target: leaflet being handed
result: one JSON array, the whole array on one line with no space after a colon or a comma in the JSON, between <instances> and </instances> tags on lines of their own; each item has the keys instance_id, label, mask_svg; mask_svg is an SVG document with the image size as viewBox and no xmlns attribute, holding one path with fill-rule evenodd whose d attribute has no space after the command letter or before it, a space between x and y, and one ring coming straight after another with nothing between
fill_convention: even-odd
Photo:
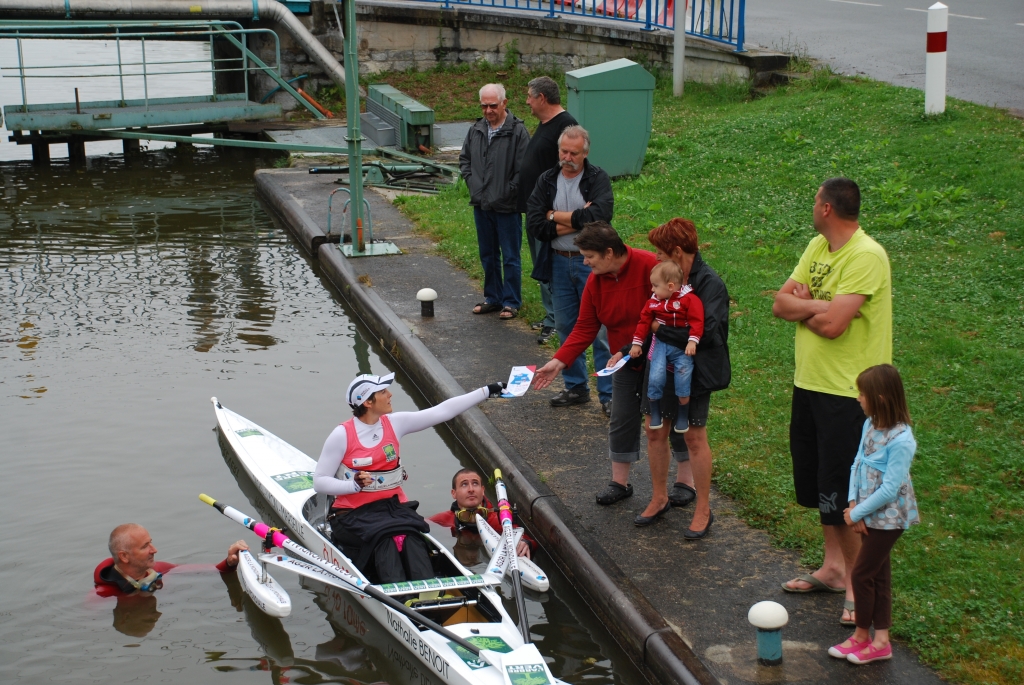
<instances>
[{"instance_id":1,"label":"leaflet being handed","mask_svg":"<svg viewBox=\"0 0 1024 685\"><path fill-rule=\"evenodd\" d=\"M516 366L512 367L506 389L501 397L505 398L522 397L528 390L533 380L536 368L535 364L530 366Z\"/></svg>"}]
</instances>

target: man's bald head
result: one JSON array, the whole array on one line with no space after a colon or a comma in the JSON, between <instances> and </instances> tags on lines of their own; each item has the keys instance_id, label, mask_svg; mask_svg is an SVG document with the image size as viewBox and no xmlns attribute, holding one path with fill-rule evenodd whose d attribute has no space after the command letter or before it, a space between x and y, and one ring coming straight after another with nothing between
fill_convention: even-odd
<instances>
[{"instance_id":1,"label":"man's bald head","mask_svg":"<svg viewBox=\"0 0 1024 685\"><path fill-rule=\"evenodd\" d=\"M118 552L123 551L127 552L131 547L133 535L140 532L144 534L148 537L148 532L141 525L134 523L126 523L118 526L111 532L108 541L108 548L112 558L117 559Z\"/></svg>"},{"instance_id":2,"label":"man's bald head","mask_svg":"<svg viewBox=\"0 0 1024 685\"><path fill-rule=\"evenodd\" d=\"M108 540L108 548L114 561L120 569L137 579L143 577L152 568L157 551L147 530L139 524L127 523L118 526L112 531Z\"/></svg>"}]
</instances>

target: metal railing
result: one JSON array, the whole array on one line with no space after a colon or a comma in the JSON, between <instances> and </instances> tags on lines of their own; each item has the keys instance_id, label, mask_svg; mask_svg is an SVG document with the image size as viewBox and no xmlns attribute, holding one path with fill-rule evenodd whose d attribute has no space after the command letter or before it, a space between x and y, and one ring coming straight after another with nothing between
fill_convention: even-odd
<instances>
[{"instance_id":1,"label":"metal railing","mask_svg":"<svg viewBox=\"0 0 1024 685\"><path fill-rule=\"evenodd\" d=\"M249 74L262 71L320 119L325 117L281 77L281 50L279 36L271 29L247 29L233 21L131 21L113 22L91 21L28 21L0 20L0 40L14 40L17 45L18 66L0 66L0 76L18 75L22 98L21 107L26 113L30 105L27 86L28 79L118 79L120 98L117 106L126 107L130 99L126 94L125 80L142 79L142 103L148 109L150 101L150 81L157 76L209 74L212 88L211 101L230 96L249 98ZM89 63L31 65L26 63L22 42L27 40L104 40L113 42L116 49L116 61L103 60ZM147 39L152 46L154 41L180 40L209 41L209 59L154 58L152 51L147 55ZM247 47L251 36L264 36L272 39L275 53L273 65L265 63ZM242 74L243 88L241 93L217 93L217 75L231 73ZM239 54L218 57L214 46L215 40L225 40L236 48ZM139 54L125 55L124 46L139 44Z\"/></svg>"},{"instance_id":2,"label":"metal railing","mask_svg":"<svg viewBox=\"0 0 1024 685\"><path fill-rule=\"evenodd\" d=\"M446 8L465 6L541 12L552 18L578 16L627 23L645 30L674 29L674 0L420 0L441 4ZM731 46L738 52L743 52L744 38L745 0L689 0L686 12L685 29L687 35L703 38Z\"/></svg>"}]
</instances>

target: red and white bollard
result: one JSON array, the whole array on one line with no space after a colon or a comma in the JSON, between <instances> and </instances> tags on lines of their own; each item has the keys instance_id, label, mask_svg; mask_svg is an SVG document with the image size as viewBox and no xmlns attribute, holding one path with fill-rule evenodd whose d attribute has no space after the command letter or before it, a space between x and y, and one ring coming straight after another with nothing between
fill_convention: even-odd
<instances>
[{"instance_id":1,"label":"red and white bollard","mask_svg":"<svg viewBox=\"0 0 1024 685\"><path fill-rule=\"evenodd\" d=\"M948 7L940 2L937 2L928 9L927 22L927 39L925 101L925 114L940 114L945 111L946 87Z\"/></svg>"}]
</instances>

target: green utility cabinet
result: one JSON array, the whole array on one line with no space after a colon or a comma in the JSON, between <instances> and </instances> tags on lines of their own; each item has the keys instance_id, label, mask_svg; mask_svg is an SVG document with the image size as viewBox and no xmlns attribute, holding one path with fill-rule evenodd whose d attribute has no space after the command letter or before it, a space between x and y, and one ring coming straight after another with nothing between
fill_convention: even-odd
<instances>
[{"instance_id":1,"label":"green utility cabinet","mask_svg":"<svg viewBox=\"0 0 1024 685\"><path fill-rule=\"evenodd\" d=\"M401 149L413 152L429 151L433 146L434 110L387 84L370 84L366 98L367 112L374 115L394 129L394 141ZM370 135L376 141L377 137Z\"/></svg>"},{"instance_id":2,"label":"green utility cabinet","mask_svg":"<svg viewBox=\"0 0 1024 685\"><path fill-rule=\"evenodd\" d=\"M642 169L652 124L653 92L656 78L639 64L627 59L619 59L613 61L568 72L565 77L568 94L567 109L589 133L591 142L588 160L602 168L612 177L639 174Z\"/></svg>"}]
</instances>

